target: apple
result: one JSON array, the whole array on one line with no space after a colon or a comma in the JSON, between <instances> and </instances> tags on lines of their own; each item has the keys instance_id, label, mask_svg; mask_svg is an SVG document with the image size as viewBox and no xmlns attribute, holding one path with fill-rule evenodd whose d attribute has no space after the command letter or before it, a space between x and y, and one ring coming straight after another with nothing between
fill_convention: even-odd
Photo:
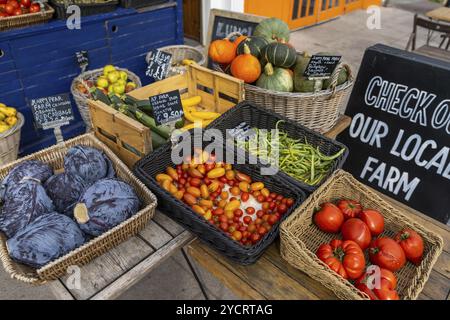
<instances>
[{"instance_id":1,"label":"apple","mask_svg":"<svg viewBox=\"0 0 450 320\"><path fill-rule=\"evenodd\" d=\"M111 72L116 71L116 68L112 65L108 65L104 66L103 70L103 74L106 76L107 74Z\"/></svg>"},{"instance_id":2,"label":"apple","mask_svg":"<svg viewBox=\"0 0 450 320\"><path fill-rule=\"evenodd\" d=\"M128 79L128 74L124 71L119 71L120 77L120 78L126 82Z\"/></svg>"},{"instance_id":3,"label":"apple","mask_svg":"<svg viewBox=\"0 0 450 320\"><path fill-rule=\"evenodd\" d=\"M114 84L113 87L114 93L119 94L117 95L121 95L125 93L125 86L121 84Z\"/></svg>"},{"instance_id":4,"label":"apple","mask_svg":"<svg viewBox=\"0 0 450 320\"><path fill-rule=\"evenodd\" d=\"M128 82L125 87L125 90L127 93L135 89L136 89L136 84L133 82Z\"/></svg>"},{"instance_id":5,"label":"apple","mask_svg":"<svg viewBox=\"0 0 450 320\"><path fill-rule=\"evenodd\" d=\"M96 87L107 88L109 84L109 83L107 78L103 76L100 76L97 80L96 85L98 86Z\"/></svg>"},{"instance_id":6,"label":"apple","mask_svg":"<svg viewBox=\"0 0 450 320\"><path fill-rule=\"evenodd\" d=\"M120 76L119 72L115 71L111 71L113 72L109 72L107 75L108 80L110 84L113 84L117 82L117 81L120 77Z\"/></svg>"}]
</instances>

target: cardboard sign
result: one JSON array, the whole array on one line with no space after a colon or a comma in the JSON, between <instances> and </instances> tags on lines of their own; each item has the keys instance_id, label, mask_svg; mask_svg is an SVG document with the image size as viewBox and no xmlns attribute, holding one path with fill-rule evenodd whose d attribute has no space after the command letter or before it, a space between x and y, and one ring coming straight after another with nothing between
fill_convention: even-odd
<instances>
[{"instance_id":1,"label":"cardboard sign","mask_svg":"<svg viewBox=\"0 0 450 320\"><path fill-rule=\"evenodd\" d=\"M446 62L382 45L377 45L367 49L345 114L352 117L351 127L339 135L338 139L349 147L349 156L343 167L364 183L397 200L444 223L449 222L450 206L450 93L449 87L450 65Z\"/></svg>"},{"instance_id":2,"label":"cardboard sign","mask_svg":"<svg viewBox=\"0 0 450 320\"><path fill-rule=\"evenodd\" d=\"M30 100L30 104L35 122L38 128L46 129L59 127L63 125L67 125L72 120L74 120L70 98L68 93L61 94L47 97L32 99Z\"/></svg>"},{"instance_id":3,"label":"cardboard sign","mask_svg":"<svg viewBox=\"0 0 450 320\"><path fill-rule=\"evenodd\" d=\"M329 78L332 74L339 63L341 59L341 56L312 55L310 61L305 70L304 75L306 77L313 79L325 78Z\"/></svg>"},{"instance_id":4,"label":"cardboard sign","mask_svg":"<svg viewBox=\"0 0 450 320\"><path fill-rule=\"evenodd\" d=\"M173 91L153 96L149 98L151 104L153 108L153 112L156 124L159 125L171 122L180 120L184 115L182 107L181 99L180 94L178 90Z\"/></svg>"},{"instance_id":5,"label":"cardboard sign","mask_svg":"<svg viewBox=\"0 0 450 320\"><path fill-rule=\"evenodd\" d=\"M83 51L76 52L76 60L82 71L86 70L89 64L89 61L88 52L83 50Z\"/></svg>"},{"instance_id":6,"label":"cardboard sign","mask_svg":"<svg viewBox=\"0 0 450 320\"><path fill-rule=\"evenodd\" d=\"M146 73L146 75L152 78L156 81L159 81L165 79L169 70L170 66L171 66L172 54L158 50L152 50L148 67Z\"/></svg>"}]
</instances>

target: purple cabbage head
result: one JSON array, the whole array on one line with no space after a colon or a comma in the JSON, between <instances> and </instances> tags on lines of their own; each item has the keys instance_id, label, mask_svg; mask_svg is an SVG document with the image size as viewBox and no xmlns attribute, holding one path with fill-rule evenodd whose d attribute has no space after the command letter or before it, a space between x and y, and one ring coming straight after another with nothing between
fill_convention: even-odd
<instances>
[{"instance_id":1,"label":"purple cabbage head","mask_svg":"<svg viewBox=\"0 0 450 320\"><path fill-rule=\"evenodd\" d=\"M49 165L38 160L28 160L19 164L12 169L4 179L1 184L0 189L0 198L3 200L9 196L9 191L19 184L24 177L29 177L37 180L43 183L53 174L53 170Z\"/></svg>"},{"instance_id":2,"label":"purple cabbage head","mask_svg":"<svg viewBox=\"0 0 450 320\"><path fill-rule=\"evenodd\" d=\"M100 179L107 178L111 178L115 176L115 172L110 159L101 151L95 148L81 145L77 145L69 149L64 159L64 166L65 172L69 172L73 174L78 175L85 180L86 183L90 185Z\"/></svg>"},{"instance_id":3,"label":"purple cabbage head","mask_svg":"<svg viewBox=\"0 0 450 320\"><path fill-rule=\"evenodd\" d=\"M7 241L7 248L12 259L35 268L39 268L66 254L80 246L84 243L85 238L77 223L70 218L64 215L55 212L51 212L40 216Z\"/></svg>"},{"instance_id":4,"label":"purple cabbage head","mask_svg":"<svg viewBox=\"0 0 450 320\"><path fill-rule=\"evenodd\" d=\"M75 208L74 211L75 218L79 224L80 228L87 234L94 236L98 236L124 221L136 213L139 209L140 204L138 197L132 187L125 183L116 179L107 178L98 181L88 188Z\"/></svg>"},{"instance_id":5,"label":"purple cabbage head","mask_svg":"<svg viewBox=\"0 0 450 320\"><path fill-rule=\"evenodd\" d=\"M38 217L55 209L52 201L47 194L41 183L33 179L27 178L11 189L7 197L4 202L0 212L0 230L4 232L8 238L14 236L17 232L25 227Z\"/></svg>"},{"instance_id":6,"label":"purple cabbage head","mask_svg":"<svg viewBox=\"0 0 450 320\"><path fill-rule=\"evenodd\" d=\"M44 185L48 195L53 201L56 211L64 214L70 216L68 217L73 217L73 208L88 186L84 179L77 175L70 172L65 172L54 175L47 180Z\"/></svg>"}]
</instances>

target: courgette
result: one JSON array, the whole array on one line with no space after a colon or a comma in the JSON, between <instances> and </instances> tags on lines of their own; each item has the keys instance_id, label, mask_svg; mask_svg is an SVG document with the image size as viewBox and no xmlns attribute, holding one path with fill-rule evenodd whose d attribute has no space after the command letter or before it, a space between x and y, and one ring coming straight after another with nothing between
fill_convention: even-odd
<instances>
[{"instance_id":1,"label":"courgette","mask_svg":"<svg viewBox=\"0 0 450 320\"><path fill-rule=\"evenodd\" d=\"M184 117L182 118L175 123L175 128L180 129L185 125L185 122Z\"/></svg>"},{"instance_id":2,"label":"courgette","mask_svg":"<svg viewBox=\"0 0 450 320\"><path fill-rule=\"evenodd\" d=\"M150 103L149 99L145 100L140 100L135 98L128 95L126 95L124 99L124 102L128 104L134 105L140 109L142 111L153 113L153 108Z\"/></svg>"},{"instance_id":3,"label":"courgette","mask_svg":"<svg viewBox=\"0 0 450 320\"><path fill-rule=\"evenodd\" d=\"M120 99L119 95L118 97L115 93L109 93L108 96L111 102L110 103L110 104L114 104L117 108L118 107L122 104L125 103Z\"/></svg>"},{"instance_id":4,"label":"courgette","mask_svg":"<svg viewBox=\"0 0 450 320\"><path fill-rule=\"evenodd\" d=\"M105 104L110 106L111 102L107 95L101 90L98 88L94 87L92 88L91 89L91 93L94 100L96 100L100 101Z\"/></svg>"},{"instance_id":5,"label":"courgette","mask_svg":"<svg viewBox=\"0 0 450 320\"><path fill-rule=\"evenodd\" d=\"M149 128L153 131L157 132L160 136L166 139L169 139L170 135L170 129L168 126L160 125L162 126L157 126L155 120L140 110L135 106L131 105L128 105L128 109L132 112L137 119L139 121Z\"/></svg>"},{"instance_id":6,"label":"courgette","mask_svg":"<svg viewBox=\"0 0 450 320\"><path fill-rule=\"evenodd\" d=\"M152 142L153 150L154 150L161 146L167 142L167 140L165 139L156 132L154 131L151 132Z\"/></svg>"}]
</instances>

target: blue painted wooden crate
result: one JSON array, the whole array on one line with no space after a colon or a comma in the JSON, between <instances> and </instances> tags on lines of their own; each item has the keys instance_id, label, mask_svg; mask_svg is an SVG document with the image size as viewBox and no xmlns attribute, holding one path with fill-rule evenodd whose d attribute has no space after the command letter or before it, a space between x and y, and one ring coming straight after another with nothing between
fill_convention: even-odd
<instances>
[{"instance_id":1,"label":"blue painted wooden crate","mask_svg":"<svg viewBox=\"0 0 450 320\"><path fill-rule=\"evenodd\" d=\"M130 70L140 77L143 85L147 84L151 81L145 75L146 68L145 55L152 49L168 45L183 43L182 10L182 0L175 0L165 4L147 8L138 12L134 9L119 8L111 13L81 18L81 29L70 30L66 26L66 21L52 21L46 24L0 33L0 102L15 107L25 116L26 122L23 128L19 155L23 156L54 144L55 140L52 130L43 130L35 128L28 100L63 93L69 93L72 80L81 72L76 62L75 52L87 49L89 56L89 69L99 68L107 64L113 64ZM69 125L62 127L63 137L68 139L84 132L85 128L73 99L72 103L75 119Z\"/></svg>"}]
</instances>

